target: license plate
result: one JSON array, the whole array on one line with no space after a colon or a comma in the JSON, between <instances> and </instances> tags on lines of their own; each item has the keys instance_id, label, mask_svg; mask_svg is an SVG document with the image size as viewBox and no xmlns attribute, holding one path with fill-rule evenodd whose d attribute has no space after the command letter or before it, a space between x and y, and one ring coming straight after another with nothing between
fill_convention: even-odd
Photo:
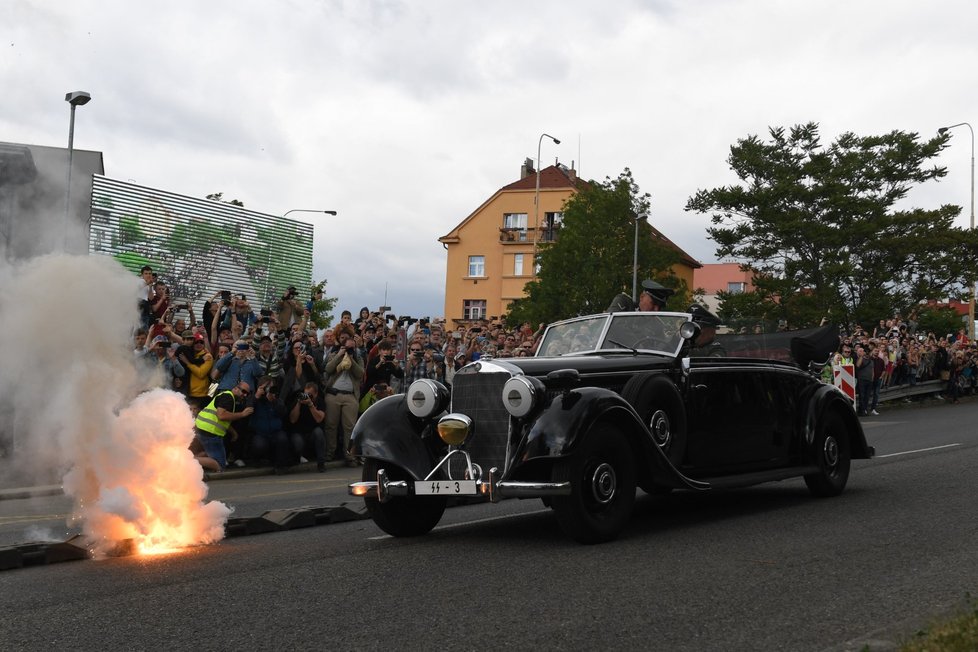
<instances>
[{"instance_id":1,"label":"license plate","mask_svg":"<svg viewBox=\"0 0 978 652\"><path fill-rule=\"evenodd\" d=\"M475 495L477 491L475 480L440 480L436 481L423 481L415 482L415 495Z\"/></svg>"}]
</instances>

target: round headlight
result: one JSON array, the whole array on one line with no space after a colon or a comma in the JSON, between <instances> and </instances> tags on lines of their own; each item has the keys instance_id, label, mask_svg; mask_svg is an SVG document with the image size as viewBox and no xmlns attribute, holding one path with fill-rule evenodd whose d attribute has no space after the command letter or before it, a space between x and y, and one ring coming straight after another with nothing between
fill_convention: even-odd
<instances>
[{"instance_id":1,"label":"round headlight","mask_svg":"<svg viewBox=\"0 0 978 652\"><path fill-rule=\"evenodd\" d=\"M449 398L449 393L446 387L439 382L428 379L421 379L414 382L409 386L406 396L408 408L413 415L420 418L429 418L435 416L445 409Z\"/></svg>"},{"instance_id":2,"label":"round headlight","mask_svg":"<svg viewBox=\"0 0 978 652\"><path fill-rule=\"evenodd\" d=\"M437 431L441 439L447 444L451 446L461 446L466 440L471 432L472 420L464 414L452 413L440 418L437 425Z\"/></svg>"},{"instance_id":3,"label":"round headlight","mask_svg":"<svg viewBox=\"0 0 978 652\"><path fill-rule=\"evenodd\" d=\"M502 392L502 400L505 408L512 417L521 418L529 414L538 403L541 393L533 382L525 376L515 376L505 382Z\"/></svg>"}]
</instances>

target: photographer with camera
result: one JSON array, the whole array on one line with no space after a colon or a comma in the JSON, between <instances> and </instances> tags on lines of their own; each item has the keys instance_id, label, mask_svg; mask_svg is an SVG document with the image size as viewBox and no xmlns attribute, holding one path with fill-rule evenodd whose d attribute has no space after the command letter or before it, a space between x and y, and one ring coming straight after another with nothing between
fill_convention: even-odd
<instances>
[{"instance_id":1,"label":"photographer with camera","mask_svg":"<svg viewBox=\"0 0 978 652\"><path fill-rule=\"evenodd\" d=\"M146 353L142 358L146 365L147 370L154 374L158 374L158 386L167 389L174 389L174 381L182 380L187 371L176 357L176 349L179 345L173 344L165 334L154 337Z\"/></svg>"},{"instance_id":2,"label":"photographer with camera","mask_svg":"<svg viewBox=\"0 0 978 652\"><path fill-rule=\"evenodd\" d=\"M297 292L295 286L290 286L277 304L276 308L282 328L289 330L293 323L302 321L304 311L302 305L297 299Z\"/></svg>"},{"instance_id":3,"label":"photographer with camera","mask_svg":"<svg viewBox=\"0 0 978 652\"><path fill-rule=\"evenodd\" d=\"M301 391L293 394L288 411L288 421L289 443L294 447L301 442L300 450L313 447L317 463L317 471L321 473L326 471L327 451L326 441L323 428L323 423L326 416L326 409L322 398L319 394L318 384L314 382L307 382Z\"/></svg>"},{"instance_id":4,"label":"photographer with camera","mask_svg":"<svg viewBox=\"0 0 978 652\"><path fill-rule=\"evenodd\" d=\"M403 379L404 373L394 356L392 343L387 339L383 339L376 346L376 352L373 356L368 358L365 375L364 386L370 388L378 384L392 385L392 378Z\"/></svg>"},{"instance_id":5,"label":"photographer with camera","mask_svg":"<svg viewBox=\"0 0 978 652\"><path fill-rule=\"evenodd\" d=\"M295 336L292 341L286 353L283 365L284 379L282 390L286 395L300 390L309 382L315 382L318 386L320 378L319 363L308 350L301 336Z\"/></svg>"},{"instance_id":6,"label":"photographer with camera","mask_svg":"<svg viewBox=\"0 0 978 652\"><path fill-rule=\"evenodd\" d=\"M298 433L287 434L284 428L286 416L285 406L279 394L275 379L270 376L263 376L260 380L254 396L254 412L249 420L252 435L251 454L256 459L271 459L275 475L283 473L297 462L304 449L304 437Z\"/></svg>"},{"instance_id":7,"label":"photographer with camera","mask_svg":"<svg viewBox=\"0 0 978 652\"><path fill-rule=\"evenodd\" d=\"M433 358L433 352L429 349L425 349L419 338L413 338L409 347L405 365L404 380L405 388L415 381L423 378L436 379L436 371Z\"/></svg>"},{"instance_id":8,"label":"photographer with camera","mask_svg":"<svg viewBox=\"0 0 978 652\"><path fill-rule=\"evenodd\" d=\"M242 330L246 331L259 321L251 307L245 294L238 294L232 298L230 306L232 310L232 319L241 325ZM232 329L234 328L232 322Z\"/></svg>"},{"instance_id":9,"label":"photographer with camera","mask_svg":"<svg viewBox=\"0 0 978 652\"><path fill-rule=\"evenodd\" d=\"M339 451L344 455L347 467L356 464L349 452L349 437L358 417L361 384L365 373L363 363L356 349L354 338L342 330L337 336L340 343L340 350L328 360L325 369L324 385L326 396L326 432L328 453L332 455Z\"/></svg>"}]
</instances>

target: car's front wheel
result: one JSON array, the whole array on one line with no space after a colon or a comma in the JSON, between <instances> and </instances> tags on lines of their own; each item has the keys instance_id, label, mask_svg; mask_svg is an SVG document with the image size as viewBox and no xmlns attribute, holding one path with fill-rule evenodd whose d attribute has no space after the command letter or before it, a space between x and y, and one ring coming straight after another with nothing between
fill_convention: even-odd
<instances>
[{"instance_id":1,"label":"car's front wheel","mask_svg":"<svg viewBox=\"0 0 978 652\"><path fill-rule=\"evenodd\" d=\"M565 532L579 542L588 544L605 542L615 539L630 518L635 498L636 483L632 452L625 437L618 429L606 424L600 424L589 431L579 447L570 457L559 460L554 468L554 481L571 481L571 495L552 498L552 506L558 521Z\"/></svg>"},{"instance_id":2,"label":"car's front wheel","mask_svg":"<svg viewBox=\"0 0 978 652\"><path fill-rule=\"evenodd\" d=\"M828 497L840 495L846 486L850 470L851 458L848 431L840 415L833 411L827 414L817 430L814 446L815 461L819 468L817 472L804 476L805 482L813 496Z\"/></svg>"},{"instance_id":3,"label":"car's front wheel","mask_svg":"<svg viewBox=\"0 0 978 652\"><path fill-rule=\"evenodd\" d=\"M427 533L437 525L446 507L446 496L396 496L383 503L374 496L366 496L365 502L368 512L378 527L392 536L401 537L419 536ZM381 463L373 459L366 459L362 477L363 481L376 481L378 468L384 468L390 480L412 480L404 470L388 463Z\"/></svg>"}]
</instances>

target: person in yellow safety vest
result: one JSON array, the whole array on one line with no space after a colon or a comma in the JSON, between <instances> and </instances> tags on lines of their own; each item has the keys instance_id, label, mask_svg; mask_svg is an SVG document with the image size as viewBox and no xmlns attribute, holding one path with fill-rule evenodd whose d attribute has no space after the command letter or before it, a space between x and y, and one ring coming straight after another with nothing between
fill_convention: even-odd
<instances>
[{"instance_id":1,"label":"person in yellow safety vest","mask_svg":"<svg viewBox=\"0 0 978 652\"><path fill-rule=\"evenodd\" d=\"M847 365L853 365L854 363L851 347L849 343L844 342L841 348L841 352L837 353L836 354L832 364L836 366Z\"/></svg>"},{"instance_id":2,"label":"person in yellow safety vest","mask_svg":"<svg viewBox=\"0 0 978 652\"><path fill-rule=\"evenodd\" d=\"M833 367L844 365L852 365L853 362L850 343L844 341L840 346L840 350L833 354L829 364L825 365L822 372L822 381L828 384L834 384Z\"/></svg>"},{"instance_id":3,"label":"person in yellow safety vest","mask_svg":"<svg viewBox=\"0 0 978 652\"><path fill-rule=\"evenodd\" d=\"M205 470L220 471L227 467L224 439L230 426L230 422L249 417L255 409L251 405L239 411L235 411L239 400L244 403L252 390L247 382L241 381L229 390L218 393L210 403L198 413L195 422L196 439L203 448L203 452L197 454L197 460ZM232 429L232 438L236 436Z\"/></svg>"}]
</instances>

